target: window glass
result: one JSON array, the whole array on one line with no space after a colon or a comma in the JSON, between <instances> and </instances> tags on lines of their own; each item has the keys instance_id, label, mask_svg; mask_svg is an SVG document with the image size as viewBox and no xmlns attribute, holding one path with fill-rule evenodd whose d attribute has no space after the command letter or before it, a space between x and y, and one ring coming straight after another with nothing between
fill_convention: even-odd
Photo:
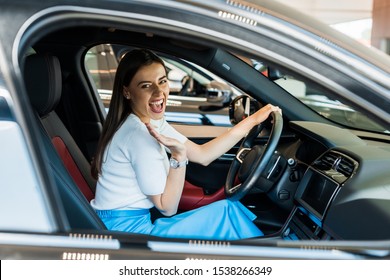
<instances>
[{"instance_id":1,"label":"window glass","mask_svg":"<svg viewBox=\"0 0 390 280\"><path fill-rule=\"evenodd\" d=\"M85 60L85 65L90 75L94 82L99 95L104 105L104 107L108 109L110 103L115 74L118 64L118 62L112 48L110 44L102 44L96 46L92 48L86 53Z\"/></svg>"},{"instance_id":2,"label":"window glass","mask_svg":"<svg viewBox=\"0 0 390 280\"><path fill-rule=\"evenodd\" d=\"M222 79L205 69L197 65L184 60L159 53L159 56L165 61L170 88L170 95L167 102L166 117L169 122L176 123L196 125L208 125L231 126L228 111L228 105L232 99L238 95L242 94L239 90ZM85 57L85 66L96 86L99 96L103 103L107 112L109 107L116 70L119 60L129 48L125 46L118 45L102 44L94 47L89 50Z\"/></svg>"},{"instance_id":3,"label":"window glass","mask_svg":"<svg viewBox=\"0 0 390 280\"><path fill-rule=\"evenodd\" d=\"M389 133L386 129L375 122L359 111L345 104L339 100L333 98L331 93L327 92L324 88L320 87L311 81L298 78L294 73L287 73L286 71L282 71L274 67L270 67L260 61L253 59L243 59L264 75L276 83L285 90L322 116L332 121L352 128Z\"/></svg>"}]
</instances>

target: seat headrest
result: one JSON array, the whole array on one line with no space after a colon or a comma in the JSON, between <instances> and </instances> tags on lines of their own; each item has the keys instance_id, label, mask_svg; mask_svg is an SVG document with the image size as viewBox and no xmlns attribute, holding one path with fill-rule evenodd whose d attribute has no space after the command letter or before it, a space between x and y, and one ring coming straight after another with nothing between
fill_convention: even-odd
<instances>
[{"instance_id":1,"label":"seat headrest","mask_svg":"<svg viewBox=\"0 0 390 280\"><path fill-rule=\"evenodd\" d=\"M48 114L54 110L59 102L61 97L62 81L60 64L57 57L47 54L33 54L26 57L24 68L24 73L25 83L32 105L39 115L42 117Z\"/></svg>"}]
</instances>

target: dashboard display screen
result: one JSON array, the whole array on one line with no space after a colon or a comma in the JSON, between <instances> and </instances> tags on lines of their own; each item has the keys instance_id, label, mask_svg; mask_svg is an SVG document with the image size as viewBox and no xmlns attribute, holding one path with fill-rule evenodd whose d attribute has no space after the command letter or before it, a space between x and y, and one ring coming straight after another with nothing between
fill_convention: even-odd
<instances>
[{"instance_id":1,"label":"dashboard display screen","mask_svg":"<svg viewBox=\"0 0 390 280\"><path fill-rule=\"evenodd\" d=\"M325 213L326 209L334 195L335 191L337 190L338 184L329 179L323 175L313 171L309 170L305 175L302 181L297 193L298 197L298 201L308 210L321 219Z\"/></svg>"}]
</instances>

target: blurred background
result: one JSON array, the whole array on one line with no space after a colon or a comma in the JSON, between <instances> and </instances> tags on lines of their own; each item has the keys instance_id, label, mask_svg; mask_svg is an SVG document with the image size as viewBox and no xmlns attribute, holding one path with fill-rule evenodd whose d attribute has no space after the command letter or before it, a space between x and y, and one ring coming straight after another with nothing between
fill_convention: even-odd
<instances>
[{"instance_id":1,"label":"blurred background","mask_svg":"<svg viewBox=\"0 0 390 280\"><path fill-rule=\"evenodd\" d=\"M367 45L378 49L390 55L390 0L274 0L289 6L293 7L322 21L334 28L350 36Z\"/></svg>"}]
</instances>

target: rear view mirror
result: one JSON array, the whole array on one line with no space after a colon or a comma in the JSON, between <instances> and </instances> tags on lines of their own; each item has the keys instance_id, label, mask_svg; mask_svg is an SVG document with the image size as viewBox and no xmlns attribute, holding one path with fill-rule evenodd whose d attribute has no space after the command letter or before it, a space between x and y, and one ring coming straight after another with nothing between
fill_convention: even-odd
<instances>
[{"instance_id":1,"label":"rear view mirror","mask_svg":"<svg viewBox=\"0 0 390 280\"><path fill-rule=\"evenodd\" d=\"M231 124L235 125L255 112L260 109L261 105L258 101L248 96L242 95L237 97L231 102L229 109L229 115Z\"/></svg>"},{"instance_id":2,"label":"rear view mirror","mask_svg":"<svg viewBox=\"0 0 390 280\"><path fill-rule=\"evenodd\" d=\"M269 80L274 81L279 79L283 79L285 75L279 70L274 68L268 67L268 76Z\"/></svg>"}]
</instances>

